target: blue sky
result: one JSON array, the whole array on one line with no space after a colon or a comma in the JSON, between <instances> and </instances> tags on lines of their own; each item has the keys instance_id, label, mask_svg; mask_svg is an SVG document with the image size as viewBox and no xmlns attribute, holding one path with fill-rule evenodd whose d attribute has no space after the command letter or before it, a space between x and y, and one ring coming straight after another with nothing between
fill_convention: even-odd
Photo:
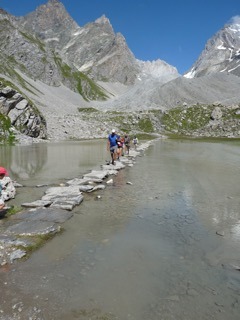
<instances>
[{"instance_id":1,"label":"blue sky","mask_svg":"<svg viewBox=\"0 0 240 320\"><path fill-rule=\"evenodd\" d=\"M109 18L115 32L119 32L123 34L130 49L137 59L146 61L160 59L176 67L181 74L187 71L197 59L204 48L207 41L226 24L230 22L231 18L240 15L240 0L133 0L63 0L61 1L70 15L80 26L84 26L87 22L92 22L104 14ZM16 16L22 16L35 10L37 6L47 3L47 0L0 0L0 7L12 14Z\"/></svg>"}]
</instances>

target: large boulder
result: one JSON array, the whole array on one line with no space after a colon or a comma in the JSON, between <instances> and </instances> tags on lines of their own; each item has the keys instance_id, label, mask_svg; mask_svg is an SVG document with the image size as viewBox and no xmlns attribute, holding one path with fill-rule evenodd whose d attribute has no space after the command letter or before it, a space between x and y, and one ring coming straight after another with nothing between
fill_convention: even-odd
<instances>
[{"instance_id":1,"label":"large boulder","mask_svg":"<svg viewBox=\"0 0 240 320\"><path fill-rule=\"evenodd\" d=\"M47 137L46 120L37 108L29 103L21 94L11 87L7 86L0 91L0 113L4 115L9 117L12 125L21 133L31 137L36 138L46 139Z\"/></svg>"}]
</instances>

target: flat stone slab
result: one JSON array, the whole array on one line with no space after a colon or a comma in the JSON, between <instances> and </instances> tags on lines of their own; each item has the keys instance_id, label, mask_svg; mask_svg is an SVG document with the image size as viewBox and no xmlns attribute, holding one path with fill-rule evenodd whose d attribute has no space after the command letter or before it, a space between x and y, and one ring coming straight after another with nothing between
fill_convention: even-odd
<instances>
[{"instance_id":1,"label":"flat stone slab","mask_svg":"<svg viewBox=\"0 0 240 320\"><path fill-rule=\"evenodd\" d=\"M70 186L83 186L88 184L89 180L82 178L74 178L74 179L67 181L66 184Z\"/></svg>"},{"instance_id":2,"label":"flat stone slab","mask_svg":"<svg viewBox=\"0 0 240 320\"><path fill-rule=\"evenodd\" d=\"M59 229L61 229L59 225L53 222L43 221L21 221L21 222L7 228L5 232L3 233L6 235L12 235L27 236L46 235L51 234L55 234L61 230Z\"/></svg>"},{"instance_id":3,"label":"flat stone slab","mask_svg":"<svg viewBox=\"0 0 240 320\"><path fill-rule=\"evenodd\" d=\"M106 178L108 176L108 172L103 170L103 171L92 170L90 173L84 175L84 178L91 178L102 179L102 180Z\"/></svg>"},{"instance_id":4,"label":"flat stone slab","mask_svg":"<svg viewBox=\"0 0 240 320\"><path fill-rule=\"evenodd\" d=\"M76 205L77 204L70 201L65 201L57 200L52 203L51 208L63 209L68 211L72 211L73 209Z\"/></svg>"},{"instance_id":5,"label":"flat stone slab","mask_svg":"<svg viewBox=\"0 0 240 320\"><path fill-rule=\"evenodd\" d=\"M102 181L102 179L98 179L89 177L87 178L75 178L66 182L67 185L72 186L78 186L80 187L80 191L81 191L81 187L95 183L101 183Z\"/></svg>"},{"instance_id":6,"label":"flat stone slab","mask_svg":"<svg viewBox=\"0 0 240 320\"><path fill-rule=\"evenodd\" d=\"M12 220L16 220L35 221L45 221L58 223L62 223L66 221L72 217L73 215L74 214L65 210L53 208L36 208L38 209L34 209L18 213L17 213L11 217Z\"/></svg>"},{"instance_id":7,"label":"flat stone slab","mask_svg":"<svg viewBox=\"0 0 240 320\"><path fill-rule=\"evenodd\" d=\"M113 168L115 168L115 166L111 165L103 165L101 166L106 172L107 170L108 176L111 175L117 175L118 174L118 170L112 169L111 170L110 166Z\"/></svg>"},{"instance_id":8,"label":"flat stone slab","mask_svg":"<svg viewBox=\"0 0 240 320\"><path fill-rule=\"evenodd\" d=\"M122 162L118 161L117 162L116 160L115 165L109 164L111 165L102 165L102 169L108 172L110 170L120 170L124 168L125 168L125 166Z\"/></svg>"},{"instance_id":9,"label":"flat stone slab","mask_svg":"<svg viewBox=\"0 0 240 320\"><path fill-rule=\"evenodd\" d=\"M81 194L81 193L78 186L62 186L60 187L52 187L46 190L45 193L47 195L52 196L50 195L57 196L68 196L77 195Z\"/></svg>"},{"instance_id":10,"label":"flat stone slab","mask_svg":"<svg viewBox=\"0 0 240 320\"><path fill-rule=\"evenodd\" d=\"M92 191L102 190L106 188L106 186L104 185L98 185L96 186L87 192L94 192Z\"/></svg>"},{"instance_id":11,"label":"flat stone slab","mask_svg":"<svg viewBox=\"0 0 240 320\"><path fill-rule=\"evenodd\" d=\"M34 243L28 239L21 239L11 236L1 235L0 238L0 244L6 246L10 247L15 246L29 247L30 246Z\"/></svg>"},{"instance_id":12,"label":"flat stone slab","mask_svg":"<svg viewBox=\"0 0 240 320\"><path fill-rule=\"evenodd\" d=\"M95 187L92 185L81 185L83 186L79 186L80 190L80 191L85 192L89 192Z\"/></svg>"},{"instance_id":13,"label":"flat stone slab","mask_svg":"<svg viewBox=\"0 0 240 320\"><path fill-rule=\"evenodd\" d=\"M48 200L37 200L29 203L25 203L21 204L22 207L33 208L42 207L46 207L51 205L52 201Z\"/></svg>"},{"instance_id":14,"label":"flat stone slab","mask_svg":"<svg viewBox=\"0 0 240 320\"><path fill-rule=\"evenodd\" d=\"M50 201L51 203L50 207L60 208L62 209L71 211L75 206L80 204L83 200L83 196L81 191L80 190L79 186L70 186L66 187L53 187L46 190L45 194L42 198L41 200L46 201Z\"/></svg>"},{"instance_id":15,"label":"flat stone slab","mask_svg":"<svg viewBox=\"0 0 240 320\"><path fill-rule=\"evenodd\" d=\"M133 164L133 160L125 157L126 158L121 159L121 162L125 164Z\"/></svg>"}]
</instances>

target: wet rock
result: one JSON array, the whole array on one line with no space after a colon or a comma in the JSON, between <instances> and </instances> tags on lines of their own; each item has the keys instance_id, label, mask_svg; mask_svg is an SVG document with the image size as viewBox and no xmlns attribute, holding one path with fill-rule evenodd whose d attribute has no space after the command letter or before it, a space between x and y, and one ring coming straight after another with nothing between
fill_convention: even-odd
<instances>
[{"instance_id":1,"label":"wet rock","mask_svg":"<svg viewBox=\"0 0 240 320\"><path fill-rule=\"evenodd\" d=\"M85 192L91 192L94 187L93 185L83 185L79 187L80 191Z\"/></svg>"},{"instance_id":2,"label":"wet rock","mask_svg":"<svg viewBox=\"0 0 240 320\"><path fill-rule=\"evenodd\" d=\"M65 210L53 208L38 208L36 209L22 212L18 213L13 216L12 215L12 220L16 220L37 221L45 221L58 223L62 223L64 222L73 216L73 213L69 212L66 212Z\"/></svg>"},{"instance_id":3,"label":"wet rock","mask_svg":"<svg viewBox=\"0 0 240 320\"><path fill-rule=\"evenodd\" d=\"M74 195L75 196L80 195L81 193L78 186L61 186L57 187L52 187L46 190L45 193L46 197L53 198L64 196L65 197L70 197ZM46 200L45 198L44 200Z\"/></svg>"},{"instance_id":4,"label":"wet rock","mask_svg":"<svg viewBox=\"0 0 240 320\"><path fill-rule=\"evenodd\" d=\"M108 175L117 175L118 174L118 170L115 170L111 169L109 170L108 171Z\"/></svg>"},{"instance_id":5,"label":"wet rock","mask_svg":"<svg viewBox=\"0 0 240 320\"><path fill-rule=\"evenodd\" d=\"M0 244L3 245L8 246L6 247L17 246L28 247L32 245L34 243L31 240L27 239L18 239L17 237L13 237L4 235L1 235L0 238Z\"/></svg>"},{"instance_id":6,"label":"wet rock","mask_svg":"<svg viewBox=\"0 0 240 320\"><path fill-rule=\"evenodd\" d=\"M87 185L89 182L89 180L81 178L82 179L76 178L73 179L66 182L66 184L70 186L78 186Z\"/></svg>"},{"instance_id":7,"label":"wet rock","mask_svg":"<svg viewBox=\"0 0 240 320\"><path fill-rule=\"evenodd\" d=\"M115 165L103 165L102 168L104 170L106 170L106 172L109 172L109 170L119 170L125 168L125 166L122 162L118 161L117 162L116 160Z\"/></svg>"},{"instance_id":8,"label":"wet rock","mask_svg":"<svg viewBox=\"0 0 240 320\"><path fill-rule=\"evenodd\" d=\"M46 221L23 221L19 223L12 226L8 227L4 233L4 234L9 235L28 236L45 235L50 234L54 234L60 231L60 226L55 223Z\"/></svg>"},{"instance_id":9,"label":"wet rock","mask_svg":"<svg viewBox=\"0 0 240 320\"><path fill-rule=\"evenodd\" d=\"M25 203L21 204L22 207L33 208L42 207L46 207L51 205L52 201L48 200L36 200L36 201L29 203Z\"/></svg>"},{"instance_id":10,"label":"wet rock","mask_svg":"<svg viewBox=\"0 0 240 320\"><path fill-rule=\"evenodd\" d=\"M53 187L46 190L45 194L42 198L42 200L47 201L51 201L51 203L50 207L60 208L62 209L71 211L75 206L80 204L83 200L83 196L79 189L79 186L67 186L65 187Z\"/></svg>"},{"instance_id":11,"label":"wet rock","mask_svg":"<svg viewBox=\"0 0 240 320\"><path fill-rule=\"evenodd\" d=\"M98 185L96 186L92 189L87 192L92 192L98 190L102 190L106 188L105 185Z\"/></svg>"},{"instance_id":12,"label":"wet rock","mask_svg":"<svg viewBox=\"0 0 240 320\"><path fill-rule=\"evenodd\" d=\"M93 170L89 173L84 175L84 178L89 178L102 179L102 180L106 178L108 175L108 171L106 170L101 171Z\"/></svg>"},{"instance_id":13,"label":"wet rock","mask_svg":"<svg viewBox=\"0 0 240 320\"><path fill-rule=\"evenodd\" d=\"M26 251L20 250L22 249L19 249L15 250L11 253L9 258L11 263L15 260L18 259L20 259L26 255Z\"/></svg>"},{"instance_id":14,"label":"wet rock","mask_svg":"<svg viewBox=\"0 0 240 320\"><path fill-rule=\"evenodd\" d=\"M60 199L55 201L51 204L52 209L53 208L57 208L66 210L71 211L72 211L75 206L77 205L76 202L74 202L68 199Z\"/></svg>"}]
</instances>

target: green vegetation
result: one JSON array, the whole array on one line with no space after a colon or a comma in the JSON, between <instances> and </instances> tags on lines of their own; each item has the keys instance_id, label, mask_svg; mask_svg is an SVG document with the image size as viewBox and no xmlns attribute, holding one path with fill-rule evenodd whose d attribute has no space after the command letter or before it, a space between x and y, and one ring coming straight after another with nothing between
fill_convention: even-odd
<instances>
[{"instance_id":1,"label":"green vegetation","mask_svg":"<svg viewBox=\"0 0 240 320\"><path fill-rule=\"evenodd\" d=\"M24 250L27 254L24 258L24 259L28 259L32 252L36 251L37 250L41 247L45 245L47 241L51 240L56 234L55 233L52 233L48 234L39 235L31 236L25 236L21 237L21 238L33 240L33 244L26 247L21 246L17 246L17 248ZM60 232L59 230L58 234L62 232L63 232L64 229L61 226Z\"/></svg>"},{"instance_id":2,"label":"green vegetation","mask_svg":"<svg viewBox=\"0 0 240 320\"><path fill-rule=\"evenodd\" d=\"M162 117L161 121L167 133L171 137L182 137L186 136L203 137L215 137L222 138L226 137L228 138L235 137L239 136L240 118L240 106L229 107L220 105L202 105L198 104L190 107L180 107L168 110ZM219 118L213 119L214 115L213 111L217 112Z\"/></svg>"},{"instance_id":3,"label":"green vegetation","mask_svg":"<svg viewBox=\"0 0 240 320\"><path fill-rule=\"evenodd\" d=\"M78 71L74 71L71 67L64 63L63 63L61 58L55 55L54 56L54 60L55 62L62 74L65 79L73 80L75 81L77 90L80 94L86 101L93 100L106 100L108 97L100 87L92 80L86 75L83 73Z\"/></svg>"},{"instance_id":4,"label":"green vegetation","mask_svg":"<svg viewBox=\"0 0 240 320\"><path fill-rule=\"evenodd\" d=\"M98 110L92 107L85 107L81 108L78 108L79 113L80 112L91 113L98 112Z\"/></svg>"},{"instance_id":5,"label":"green vegetation","mask_svg":"<svg viewBox=\"0 0 240 320\"><path fill-rule=\"evenodd\" d=\"M45 48L45 44L44 43L39 40L41 39L39 39L21 31L20 30L20 34L24 37L30 42L35 44L39 47L41 51L46 52Z\"/></svg>"},{"instance_id":6,"label":"green vegetation","mask_svg":"<svg viewBox=\"0 0 240 320\"><path fill-rule=\"evenodd\" d=\"M16 207L14 206L10 208L7 213L7 216L11 216L16 214L17 213L22 211L22 208L20 207Z\"/></svg>"},{"instance_id":7,"label":"green vegetation","mask_svg":"<svg viewBox=\"0 0 240 320\"><path fill-rule=\"evenodd\" d=\"M151 134L143 133L138 134L136 135L140 142L140 140L151 140L156 139L156 136Z\"/></svg>"},{"instance_id":8,"label":"green vegetation","mask_svg":"<svg viewBox=\"0 0 240 320\"><path fill-rule=\"evenodd\" d=\"M213 106L205 107L204 107L200 105L196 105L188 108L181 107L175 108L170 110L162 116L162 122L165 126L166 131L185 131L183 130L190 131L195 130L204 126L207 125L210 119L211 114L214 108Z\"/></svg>"},{"instance_id":9,"label":"green vegetation","mask_svg":"<svg viewBox=\"0 0 240 320\"><path fill-rule=\"evenodd\" d=\"M101 89L99 86L94 83L94 81L93 81L84 74L81 72L74 72L73 75L74 78L77 82L77 87L78 91L86 101L91 100L106 100L108 97Z\"/></svg>"},{"instance_id":10,"label":"green vegetation","mask_svg":"<svg viewBox=\"0 0 240 320\"><path fill-rule=\"evenodd\" d=\"M138 125L140 130L145 132L148 133L153 132L154 130L151 120L148 118L143 118L139 120Z\"/></svg>"},{"instance_id":11,"label":"green vegetation","mask_svg":"<svg viewBox=\"0 0 240 320\"><path fill-rule=\"evenodd\" d=\"M0 63L0 73L5 74L9 76L13 79L16 79L16 82L20 84L23 88L35 95L35 92L30 89L30 87L34 88L36 90L32 85L21 77L19 73L15 71L14 67L17 66L20 70L24 71L26 69L25 66L18 63L17 63L14 58L11 58L9 61L7 58L7 61L6 65L1 65ZM13 83L2 78L0 78L1 83L5 83L13 88L23 95L20 89L15 85ZM12 64L14 60L16 63L16 65Z\"/></svg>"},{"instance_id":12,"label":"green vegetation","mask_svg":"<svg viewBox=\"0 0 240 320\"><path fill-rule=\"evenodd\" d=\"M14 144L15 140L15 136L11 130L11 122L9 117L0 113L0 143L9 144L11 145Z\"/></svg>"}]
</instances>

